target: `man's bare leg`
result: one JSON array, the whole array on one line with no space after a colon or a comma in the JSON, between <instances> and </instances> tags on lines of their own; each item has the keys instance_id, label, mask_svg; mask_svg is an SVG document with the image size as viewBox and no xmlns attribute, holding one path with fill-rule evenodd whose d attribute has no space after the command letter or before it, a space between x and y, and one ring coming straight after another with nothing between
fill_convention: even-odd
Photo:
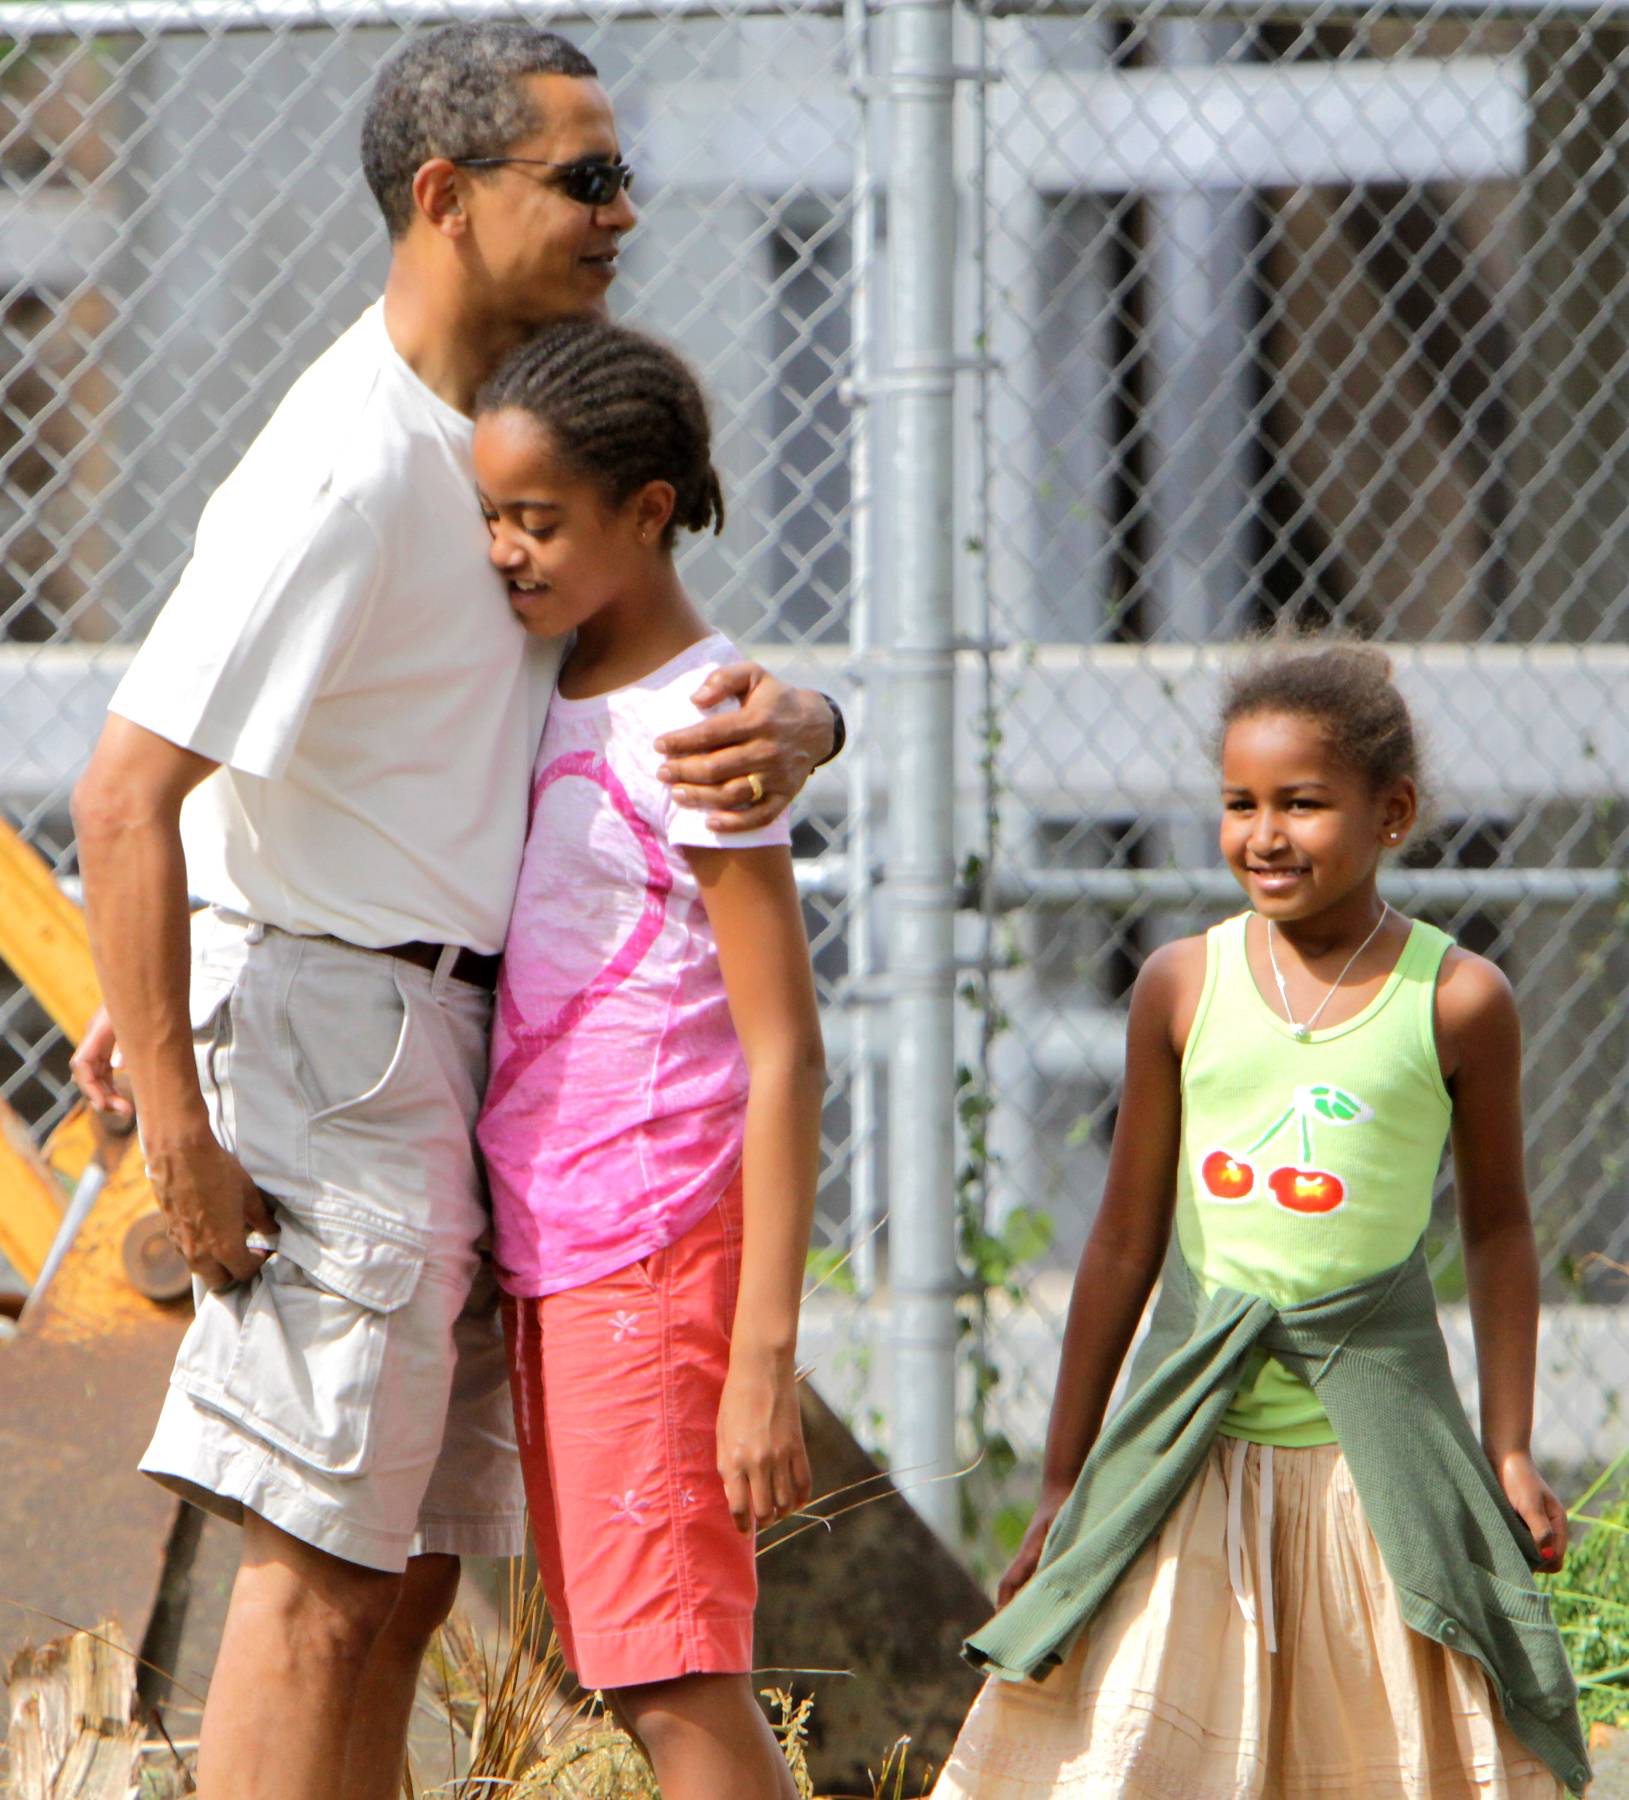
<instances>
[{"instance_id":1,"label":"man's bare leg","mask_svg":"<svg viewBox=\"0 0 1629 1800\"><path fill-rule=\"evenodd\" d=\"M359 1685L369 1657L394 1608L403 1577L360 1567L307 1545L251 1513L245 1516L243 1550L202 1724L197 1773L200 1800L332 1800L339 1788Z\"/></svg>"},{"instance_id":2,"label":"man's bare leg","mask_svg":"<svg viewBox=\"0 0 1629 1800\"><path fill-rule=\"evenodd\" d=\"M726 1794L733 1800L798 1800L790 1770L746 1675L692 1675L669 1681L619 1689L610 1696L614 1712L636 1738L652 1765L664 1800L717 1800Z\"/></svg>"},{"instance_id":3,"label":"man's bare leg","mask_svg":"<svg viewBox=\"0 0 1629 1800\"><path fill-rule=\"evenodd\" d=\"M338 1791L339 1800L400 1800L409 1731L422 1660L437 1629L449 1616L458 1592L460 1565L457 1556L423 1555L409 1561L391 1615L374 1643L357 1688L346 1752L344 1784Z\"/></svg>"}]
</instances>

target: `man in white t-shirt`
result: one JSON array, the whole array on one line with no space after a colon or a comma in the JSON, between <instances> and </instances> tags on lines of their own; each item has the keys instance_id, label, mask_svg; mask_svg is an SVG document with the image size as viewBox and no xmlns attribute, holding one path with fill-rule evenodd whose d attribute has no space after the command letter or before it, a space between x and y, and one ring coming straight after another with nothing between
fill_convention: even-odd
<instances>
[{"instance_id":1,"label":"man in white t-shirt","mask_svg":"<svg viewBox=\"0 0 1629 1800\"><path fill-rule=\"evenodd\" d=\"M192 560L128 673L74 803L93 949L112 1021L75 1058L82 1086L106 1104L112 1028L135 1092L147 1162L171 1232L198 1279L198 1304L143 1468L189 1498L244 1525L244 1552L202 1729L198 1776L204 1800L384 1800L398 1793L419 1659L456 1591L459 1555L518 1553L522 1518L481 1186L472 1148L493 986L524 841L530 774L558 652L522 632L490 567L469 454L474 393L501 356L545 318L602 306L632 213L610 105L589 61L558 37L519 24L454 25L413 41L381 71L363 128L363 165L393 238L386 294L301 377L202 515ZM663 746L680 802L704 806L725 831L768 823L841 739L835 708L745 665L712 678L704 699L742 701ZM188 936L188 888L210 904Z\"/></svg>"}]
</instances>

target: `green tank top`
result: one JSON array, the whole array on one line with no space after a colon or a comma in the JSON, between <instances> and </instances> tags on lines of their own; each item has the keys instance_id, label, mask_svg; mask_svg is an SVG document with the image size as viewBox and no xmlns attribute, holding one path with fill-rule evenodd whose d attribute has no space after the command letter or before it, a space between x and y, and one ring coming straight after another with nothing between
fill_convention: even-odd
<instances>
[{"instance_id":1,"label":"green tank top","mask_svg":"<svg viewBox=\"0 0 1629 1800\"><path fill-rule=\"evenodd\" d=\"M1313 1031L1303 1042L1261 996L1244 949L1248 914L1240 914L1208 931L1204 987L1181 1063L1182 1131L1176 1210L1177 1243L1202 1288L1255 1292L1278 1306L1298 1304L1353 1284L1407 1259L1425 1229L1452 1112L1434 1040L1436 974L1452 940L1437 928L1415 920L1396 965L1377 996L1351 1020ZM1271 1357L1255 1357L1219 1429L1226 1435L1290 1448L1332 1443L1336 1436L1310 1386Z\"/></svg>"}]
</instances>

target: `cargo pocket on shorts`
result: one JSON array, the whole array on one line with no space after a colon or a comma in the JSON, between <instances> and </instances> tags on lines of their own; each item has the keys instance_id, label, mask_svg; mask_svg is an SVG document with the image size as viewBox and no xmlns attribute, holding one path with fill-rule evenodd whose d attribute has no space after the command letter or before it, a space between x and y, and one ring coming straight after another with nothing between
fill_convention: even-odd
<instances>
[{"instance_id":1,"label":"cargo pocket on shorts","mask_svg":"<svg viewBox=\"0 0 1629 1800\"><path fill-rule=\"evenodd\" d=\"M406 1305L418 1287L426 1258L423 1244L389 1221L319 1211L299 1216L281 1211L279 1248L248 1287L207 1298L179 1355L172 1381L197 1402L235 1421L248 1433L308 1467L336 1477L365 1474L374 1454L375 1403L392 1315Z\"/></svg>"}]
</instances>

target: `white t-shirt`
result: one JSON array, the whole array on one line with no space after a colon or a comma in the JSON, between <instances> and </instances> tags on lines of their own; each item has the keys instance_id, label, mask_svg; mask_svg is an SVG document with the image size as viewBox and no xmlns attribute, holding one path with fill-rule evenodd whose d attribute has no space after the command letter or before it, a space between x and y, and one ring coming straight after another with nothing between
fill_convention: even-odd
<instances>
[{"instance_id":1,"label":"white t-shirt","mask_svg":"<svg viewBox=\"0 0 1629 1800\"><path fill-rule=\"evenodd\" d=\"M560 644L528 637L510 612L475 496L471 421L424 386L392 347L378 302L301 376L201 516L193 557L110 703L110 711L223 765L188 798L181 817L190 886L198 897L295 933L333 935L364 947L427 939L494 953L503 943L525 837L530 771L559 660Z\"/></svg>"}]
</instances>

